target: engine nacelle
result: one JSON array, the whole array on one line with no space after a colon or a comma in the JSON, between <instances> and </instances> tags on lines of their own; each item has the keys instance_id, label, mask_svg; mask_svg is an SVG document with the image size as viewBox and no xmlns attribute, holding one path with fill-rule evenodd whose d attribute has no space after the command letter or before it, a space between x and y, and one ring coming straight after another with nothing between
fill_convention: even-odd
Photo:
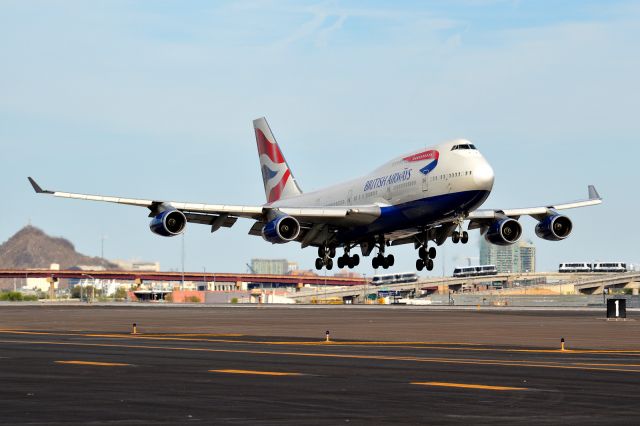
<instances>
[{"instance_id":1,"label":"engine nacelle","mask_svg":"<svg viewBox=\"0 0 640 426\"><path fill-rule=\"evenodd\" d=\"M572 230L572 221L566 216L557 214L555 215L551 215L546 217L537 224L535 228L535 232L537 236L543 239L551 241L557 241L562 240L568 237Z\"/></svg>"},{"instance_id":2,"label":"engine nacelle","mask_svg":"<svg viewBox=\"0 0 640 426\"><path fill-rule=\"evenodd\" d=\"M152 232L161 236L170 237L178 235L182 233L186 227L187 219L185 215L181 211L174 209L170 209L162 212L153 218L149 225Z\"/></svg>"},{"instance_id":3,"label":"engine nacelle","mask_svg":"<svg viewBox=\"0 0 640 426\"><path fill-rule=\"evenodd\" d=\"M296 239L300 232L300 225L297 219L293 217L285 215L277 217L266 224L262 229L262 236L265 240L274 244L282 244Z\"/></svg>"},{"instance_id":4,"label":"engine nacelle","mask_svg":"<svg viewBox=\"0 0 640 426\"><path fill-rule=\"evenodd\" d=\"M522 234L522 227L517 220L509 218L495 220L490 226L485 235L485 239L489 242L495 245L505 246L513 244L519 240Z\"/></svg>"}]
</instances>

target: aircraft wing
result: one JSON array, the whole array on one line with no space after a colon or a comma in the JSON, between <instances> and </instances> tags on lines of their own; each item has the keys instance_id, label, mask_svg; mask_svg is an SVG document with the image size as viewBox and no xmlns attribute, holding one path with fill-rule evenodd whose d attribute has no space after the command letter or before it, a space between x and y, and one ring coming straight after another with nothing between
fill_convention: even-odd
<instances>
[{"instance_id":1,"label":"aircraft wing","mask_svg":"<svg viewBox=\"0 0 640 426\"><path fill-rule=\"evenodd\" d=\"M347 207L272 207L268 205L245 206L239 205L210 204L128 198L109 196L84 194L45 190L40 187L33 178L29 177L29 181L36 193L52 195L56 197L105 202L149 208L151 218L170 207L182 211L189 222L212 225L212 232L222 227L231 227L238 218L248 218L263 222L271 212L279 212L295 217L302 223L310 227L315 224L352 225L373 222L380 214L380 208L376 205L351 206Z\"/></svg>"},{"instance_id":2,"label":"aircraft wing","mask_svg":"<svg viewBox=\"0 0 640 426\"><path fill-rule=\"evenodd\" d=\"M588 198L581 200L551 205L525 208L503 209L490 210L484 209L477 210L470 213L466 218L474 222L480 222L486 220L491 220L500 217L508 217L517 218L521 216L528 215L538 219L543 218L551 212L555 211L596 205L602 203L602 199L593 185L588 185Z\"/></svg>"}]
</instances>

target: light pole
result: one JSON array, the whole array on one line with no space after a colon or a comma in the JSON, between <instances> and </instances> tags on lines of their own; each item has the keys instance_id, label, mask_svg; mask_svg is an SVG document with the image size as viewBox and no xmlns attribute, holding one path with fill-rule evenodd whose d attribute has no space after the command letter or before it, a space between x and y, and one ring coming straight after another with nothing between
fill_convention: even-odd
<instances>
[{"instance_id":1,"label":"light pole","mask_svg":"<svg viewBox=\"0 0 640 426\"><path fill-rule=\"evenodd\" d=\"M182 271L181 284L181 290L184 291L185 275L185 241L184 232L183 232L181 237L181 267Z\"/></svg>"},{"instance_id":2,"label":"light pole","mask_svg":"<svg viewBox=\"0 0 640 426\"><path fill-rule=\"evenodd\" d=\"M105 260L104 259L104 240L108 238L105 234L101 235L101 259Z\"/></svg>"}]
</instances>

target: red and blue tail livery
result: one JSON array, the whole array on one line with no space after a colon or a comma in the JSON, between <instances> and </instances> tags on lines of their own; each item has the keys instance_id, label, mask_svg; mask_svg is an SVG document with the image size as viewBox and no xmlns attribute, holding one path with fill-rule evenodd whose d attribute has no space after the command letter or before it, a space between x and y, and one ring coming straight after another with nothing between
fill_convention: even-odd
<instances>
[{"instance_id":1,"label":"red and blue tail livery","mask_svg":"<svg viewBox=\"0 0 640 426\"><path fill-rule=\"evenodd\" d=\"M253 121L260 163L267 202L270 203L302 194L278 145L265 118L263 117Z\"/></svg>"}]
</instances>

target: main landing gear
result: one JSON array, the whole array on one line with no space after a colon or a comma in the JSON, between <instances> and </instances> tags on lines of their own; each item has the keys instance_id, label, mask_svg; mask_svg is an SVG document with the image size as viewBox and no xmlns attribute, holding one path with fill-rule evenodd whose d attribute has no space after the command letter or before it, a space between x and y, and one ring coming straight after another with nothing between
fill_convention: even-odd
<instances>
[{"instance_id":1,"label":"main landing gear","mask_svg":"<svg viewBox=\"0 0 640 426\"><path fill-rule=\"evenodd\" d=\"M345 253L337 259L337 266L341 269L345 267L345 266L351 269L359 265L360 259L359 254L349 255L349 250L345 248Z\"/></svg>"},{"instance_id":2,"label":"main landing gear","mask_svg":"<svg viewBox=\"0 0 640 426\"><path fill-rule=\"evenodd\" d=\"M323 246L318 247L318 257L315 262L315 266L317 270L323 269L323 265L327 270L331 270L333 267L333 259L336 254L336 248L333 246L327 246L323 245Z\"/></svg>"},{"instance_id":3,"label":"main landing gear","mask_svg":"<svg viewBox=\"0 0 640 426\"><path fill-rule=\"evenodd\" d=\"M316 269L319 270L324 267L328 270L332 270L334 263L333 259L336 255L336 246L323 246L318 247L318 257L315 262ZM345 247L345 253L341 256L337 258L337 267L341 269L345 267L354 268L360 264L360 258L359 254L349 255L349 247Z\"/></svg>"},{"instance_id":4,"label":"main landing gear","mask_svg":"<svg viewBox=\"0 0 640 426\"><path fill-rule=\"evenodd\" d=\"M435 247L428 247L425 245L419 248L418 252L419 258L416 262L416 269L421 272L425 267L429 271L433 270L434 266L433 260L436 256L437 252Z\"/></svg>"},{"instance_id":5,"label":"main landing gear","mask_svg":"<svg viewBox=\"0 0 640 426\"><path fill-rule=\"evenodd\" d=\"M381 268L386 269L393 266L395 262L395 257L391 254L385 256L384 251L386 243L383 238L379 244L379 250L378 255L372 258L372 267L375 269Z\"/></svg>"}]
</instances>

